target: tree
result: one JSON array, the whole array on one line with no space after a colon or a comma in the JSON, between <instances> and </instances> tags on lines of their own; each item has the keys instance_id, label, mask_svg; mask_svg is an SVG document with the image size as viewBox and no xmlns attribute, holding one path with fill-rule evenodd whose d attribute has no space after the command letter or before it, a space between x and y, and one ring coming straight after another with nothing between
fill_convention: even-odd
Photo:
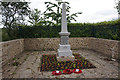
<instances>
[{"instance_id":1,"label":"tree","mask_svg":"<svg viewBox=\"0 0 120 80\"><path fill-rule=\"evenodd\" d=\"M29 15L29 19L28 22L34 25L38 24L39 22L43 20L44 19L40 16L43 15L40 13L42 12L37 9L35 9L31 11Z\"/></svg>"},{"instance_id":2,"label":"tree","mask_svg":"<svg viewBox=\"0 0 120 80\"><path fill-rule=\"evenodd\" d=\"M120 0L117 1L115 0L116 5L115 9L116 8L118 12L118 19L120 19Z\"/></svg>"},{"instance_id":3,"label":"tree","mask_svg":"<svg viewBox=\"0 0 120 80\"><path fill-rule=\"evenodd\" d=\"M50 21L44 19L46 18L43 18L43 13L41 13L41 11L37 9L35 9L31 11L29 15L29 20L27 21L33 25L42 25L45 26L43 25L49 26L53 26L51 25L55 24Z\"/></svg>"},{"instance_id":4,"label":"tree","mask_svg":"<svg viewBox=\"0 0 120 80\"><path fill-rule=\"evenodd\" d=\"M27 16L29 14L30 10L29 5L28 7L28 2L1 2L1 11L2 19L2 23L7 30L8 34L10 37L11 38L13 38L13 34L14 34L16 33L12 32L18 28L17 25L19 24L23 24L25 20L25 16Z\"/></svg>"},{"instance_id":5,"label":"tree","mask_svg":"<svg viewBox=\"0 0 120 80\"><path fill-rule=\"evenodd\" d=\"M45 2L47 8L45 12L44 11L45 19L49 19L48 20L51 18L53 23L54 21L56 24L60 24L61 22L62 13L61 15L62 11L62 8L60 7L63 2L51 3L53 2ZM70 7L68 2L64 2L68 5L66 9L67 15L66 13L67 19L68 24L69 23L73 20L76 21L75 17L79 17L77 15L82 13L80 12L74 13L70 15L70 13L69 15L70 9L72 7ZM54 8L58 9L56 10L58 11L54 11Z\"/></svg>"}]
</instances>

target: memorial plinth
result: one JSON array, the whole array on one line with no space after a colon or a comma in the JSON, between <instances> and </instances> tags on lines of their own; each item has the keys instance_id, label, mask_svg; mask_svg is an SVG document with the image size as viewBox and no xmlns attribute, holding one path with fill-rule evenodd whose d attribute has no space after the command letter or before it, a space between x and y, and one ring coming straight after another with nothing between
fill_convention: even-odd
<instances>
[{"instance_id":1,"label":"memorial plinth","mask_svg":"<svg viewBox=\"0 0 120 80\"><path fill-rule=\"evenodd\" d=\"M66 7L65 3L63 3L62 8L62 19L61 32L58 34L62 37L60 37L60 42L58 51L57 60L60 61L68 61L66 60L73 61L75 59L73 55L72 56L72 51L70 50L69 39L70 32L67 31L67 25L66 12Z\"/></svg>"}]
</instances>

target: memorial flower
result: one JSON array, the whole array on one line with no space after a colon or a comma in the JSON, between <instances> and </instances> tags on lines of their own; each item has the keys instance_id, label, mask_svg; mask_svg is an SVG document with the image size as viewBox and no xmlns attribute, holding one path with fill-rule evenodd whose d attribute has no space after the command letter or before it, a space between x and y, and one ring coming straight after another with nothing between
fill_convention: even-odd
<instances>
[{"instance_id":1,"label":"memorial flower","mask_svg":"<svg viewBox=\"0 0 120 80\"><path fill-rule=\"evenodd\" d=\"M78 74L83 72L81 71L83 70L78 69L74 69L73 72Z\"/></svg>"},{"instance_id":2,"label":"memorial flower","mask_svg":"<svg viewBox=\"0 0 120 80\"><path fill-rule=\"evenodd\" d=\"M42 55L41 62L42 60L41 65L41 69L39 70L44 71L53 71L58 70L71 69L77 69L75 68L82 69L91 68L95 68L90 62L86 60L81 57L80 56L80 59L78 55L80 54L76 55L72 54L78 59L75 61L71 61L61 62L63 61L59 62L57 61L56 56L55 54L52 55Z\"/></svg>"},{"instance_id":3,"label":"memorial flower","mask_svg":"<svg viewBox=\"0 0 120 80\"><path fill-rule=\"evenodd\" d=\"M60 71L54 71L53 70L52 75L61 75L63 73Z\"/></svg>"}]
</instances>

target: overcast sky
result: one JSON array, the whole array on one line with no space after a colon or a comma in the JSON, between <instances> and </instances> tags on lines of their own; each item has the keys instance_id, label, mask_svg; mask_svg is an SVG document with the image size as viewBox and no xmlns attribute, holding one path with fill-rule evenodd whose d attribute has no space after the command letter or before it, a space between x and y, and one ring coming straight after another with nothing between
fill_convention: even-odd
<instances>
[{"instance_id":1,"label":"overcast sky","mask_svg":"<svg viewBox=\"0 0 120 80\"><path fill-rule=\"evenodd\" d=\"M117 19L118 16L117 11L114 7L115 7L115 3L114 0L64 0L62 1L66 1L70 3L69 7L70 6L71 7L70 12L70 13L81 12L83 13L79 15L80 16L76 18L77 20L77 22L84 23L85 21L85 23L87 22L92 23L104 21L108 21L112 20ZM45 6L44 2L50 1L51 2L57 2L54 0L27 0L32 3L30 3L30 7L31 9L38 8L42 12L46 10L46 6Z\"/></svg>"},{"instance_id":2,"label":"overcast sky","mask_svg":"<svg viewBox=\"0 0 120 80\"><path fill-rule=\"evenodd\" d=\"M78 22L83 22L81 23L85 22L89 22L91 23L96 22L107 21L117 19L118 16L117 11L114 7L115 7L115 0L64 0L62 1L66 1L70 3L70 8L71 6L70 12L73 13L78 12L82 12L82 15L81 13L77 19L76 17L77 21ZM31 2L30 6L32 9L37 8L42 11L44 11L46 8L45 4L43 3L48 1L53 2L57 2L54 0L30 0L32 1L28 0Z\"/></svg>"}]
</instances>

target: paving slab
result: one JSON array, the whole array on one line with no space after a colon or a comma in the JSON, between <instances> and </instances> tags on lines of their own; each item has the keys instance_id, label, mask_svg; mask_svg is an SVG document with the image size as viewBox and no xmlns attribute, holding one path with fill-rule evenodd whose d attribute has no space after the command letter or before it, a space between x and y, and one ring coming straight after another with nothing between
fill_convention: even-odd
<instances>
[{"instance_id":1,"label":"paving slab","mask_svg":"<svg viewBox=\"0 0 120 80\"><path fill-rule=\"evenodd\" d=\"M61 76L56 76L52 75L52 72L48 71L50 72L40 72L41 60L42 53L43 54L57 54L57 52L55 51L28 51L25 53L29 54L27 58L23 58L24 56L25 55L20 56L20 59L25 59L23 60L25 61L19 60L22 61L21 64L22 65L17 66L16 70L14 70L14 66L8 66L4 69L9 69L10 71L11 72L7 72L3 73L4 77L9 78L7 77L12 78L118 78L118 62L112 61L107 61L103 59L108 57L105 56L101 54L90 50L73 50L73 53L78 53L82 56L86 58L88 60L95 66L96 66L96 68L88 69L82 69L82 73L81 74L77 74L73 73L69 75L65 74L59 75ZM9 74L12 73L14 74Z\"/></svg>"}]
</instances>

